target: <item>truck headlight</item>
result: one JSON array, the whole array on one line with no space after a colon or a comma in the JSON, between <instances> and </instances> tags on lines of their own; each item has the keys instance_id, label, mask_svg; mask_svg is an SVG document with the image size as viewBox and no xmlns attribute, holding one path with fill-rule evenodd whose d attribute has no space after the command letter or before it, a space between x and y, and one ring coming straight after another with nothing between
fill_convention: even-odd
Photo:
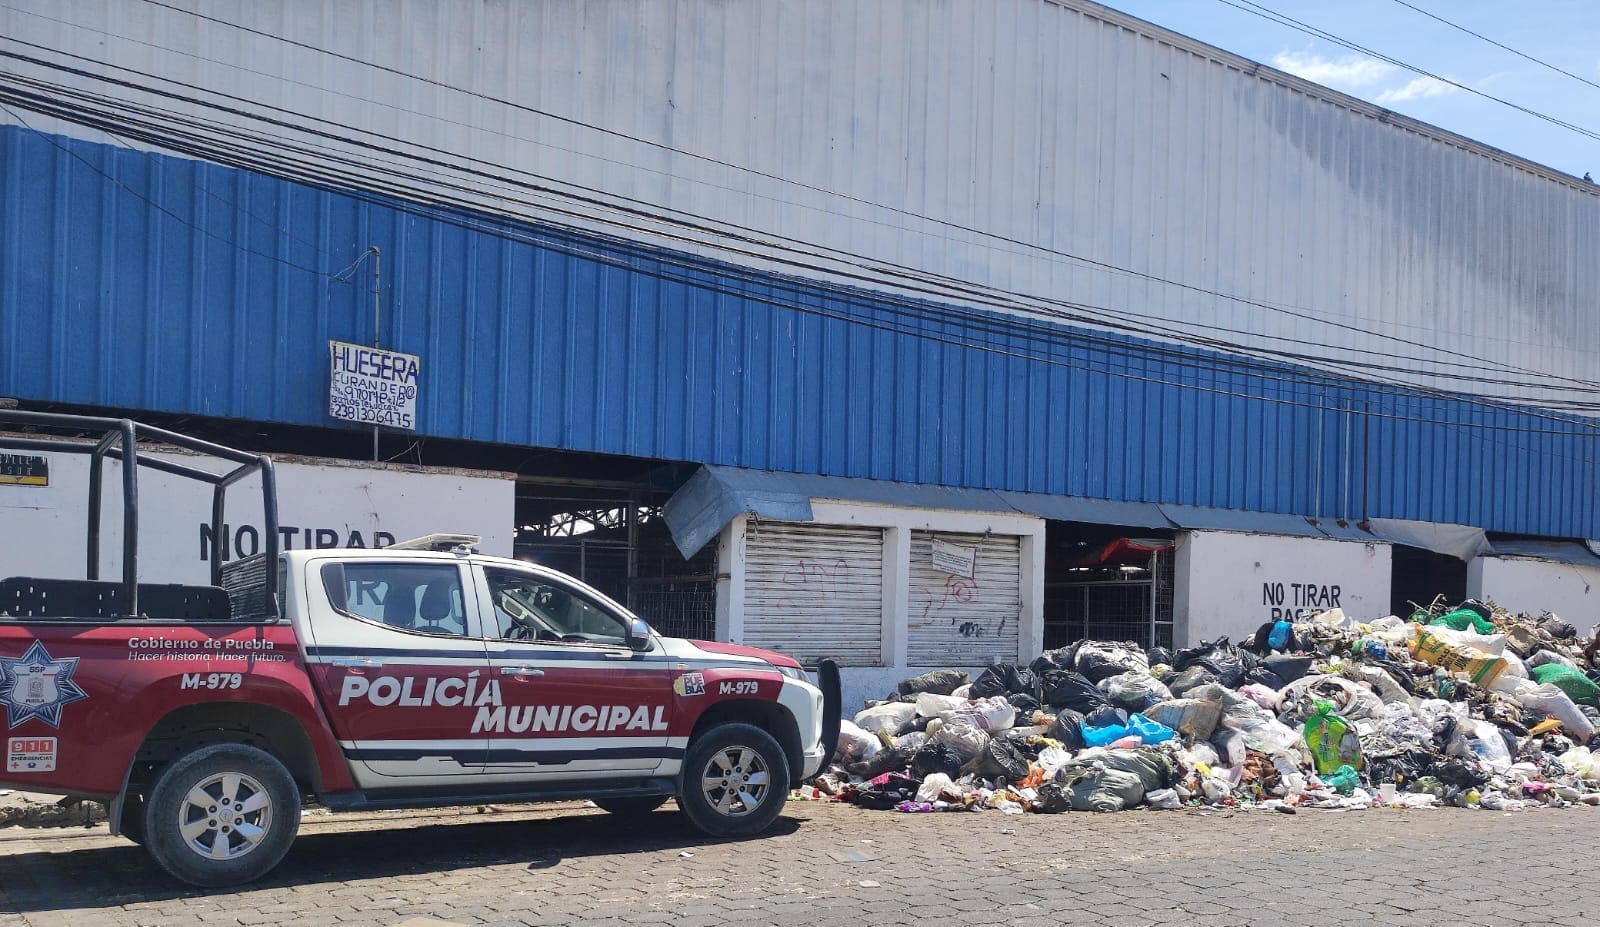
<instances>
[{"instance_id":1,"label":"truck headlight","mask_svg":"<svg viewBox=\"0 0 1600 927\"><path fill-rule=\"evenodd\" d=\"M789 678L801 681L808 681L808 677L804 669L799 667L779 666L778 668L781 674Z\"/></svg>"}]
</instances>

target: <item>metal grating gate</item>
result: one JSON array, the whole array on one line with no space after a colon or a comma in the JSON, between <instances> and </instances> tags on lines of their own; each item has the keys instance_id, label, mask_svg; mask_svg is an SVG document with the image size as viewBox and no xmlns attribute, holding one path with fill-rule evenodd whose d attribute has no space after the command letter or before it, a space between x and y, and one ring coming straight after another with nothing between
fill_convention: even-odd
<instances>
[{"instance_id":1,"label":"metal grating gate","mask_svg":"<svg viewBox=\"0 0 1600 927\"><path fill-rule=\"evenodd\" d=\"M883 562L883 529L796 523L757 522L752 519L746 535L744 643L776 649L812 666L821 657L836 659L841 666L882 666Z\"/></svg>"},{"instance_id":2,"label":"metal grating gate","mask_svg":"<svg viewBox=\"0 0 1600 927\"><path fill-rule=\"evenodd\" d=\"M1016 661L1020 652L1021 586L1021 547L1019 537L913 531L910 544L910 611L907 644L908 663L912 666L981 666L997 661ZM973 577L944 572L934 566L933 549L935 540L976 551Z\"/></svg>"}]
</instances>

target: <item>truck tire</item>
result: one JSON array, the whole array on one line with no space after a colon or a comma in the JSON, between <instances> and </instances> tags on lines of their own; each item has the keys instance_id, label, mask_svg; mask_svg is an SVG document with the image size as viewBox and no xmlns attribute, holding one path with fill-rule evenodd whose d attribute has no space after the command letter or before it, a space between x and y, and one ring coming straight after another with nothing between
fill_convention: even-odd
<instances>
[{"instance_id":1,"label":"truck tire","mask_svg":"<svg viewBox=\"0 0 1600 927\"><path fill-rule=\"evenodd\" d=\"M778 742L763 729L744 723L725 723L703 732L689 747L681 776L678 804L698 830L713 837L741 837L757 834L772 826L788 799L790 776L788 759Z\"/></svg>"},{"instance_id":2,"label":"truck tire","mask_svg":"<svg viewBox=\"0 0 1600 927\"><path fill-rule=\"evenodd\" d=\"M637 817L652 813L666 802L669 796L640 796L636 797L593 798L594 805L609 813L625 817Z\"/></svg>"},{"instance_id":3,"label":"truck tire","mask_svg":"<svg viewBox=\"0 0 1600 927\"><path fill-rule=\"evenodd\" d=\"M232 742L201 747L178 758L161 772L145 798L144 845L161 867L179 880L204 888L231 886L256 879L274 868L287 852L297 833L301 813L300 791L286 767L272 755L255 747Z\"/></svg>"}]
</instances>

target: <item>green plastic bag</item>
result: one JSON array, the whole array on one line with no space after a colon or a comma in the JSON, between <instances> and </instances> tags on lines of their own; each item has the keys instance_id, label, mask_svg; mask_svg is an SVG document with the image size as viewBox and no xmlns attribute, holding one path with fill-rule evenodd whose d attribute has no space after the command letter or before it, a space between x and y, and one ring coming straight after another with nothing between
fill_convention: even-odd
<instances>
[{"instance_id":1,"label":"green plastic bag","mask_svg":"<svg viewBox=\"0 0 1600 927\"><path fill-rule=\"evenodd\" d=\"M1433 626L1443 625L1457 631L1465 631L1470 627L1479 634L1487 635L1495 633L1495 625L1471 609L1459 609L1447 613L1431 620L1429 624Z\"/></svg>"},{"instance_id":2,"label":"green plastic bag","mask_svg":"<svg viewBox=\"0 0 1600 927\"><path fill-rule=\"evenodd\" d=\"M1581 672L1563 664L1551 662L1533 668L1529 671L1537 683L1552 683L1562 690L1573 702L1595 706L1600 705L1600 687Z\"/></svg>"},{"instance_id":3,"label":"green plastic bag","mask_svg":"<svg viewBox=\"0 0 1600 927\"><path fill-rule=\"evenodd\" d=\"M1313 757L1316 770L1319 776L1333 775L1341 766L1359 767L1361 763L1360 743L1355 731L1347 721L1335 713L1332 703L1325 701L1316 701L1313 711L1304 724L1304 739Z\"/></svg>"},{"instance_id":4,"label":"green plastic bag","mask_svg":"<svg viewBox=\"0 0 1600 927\"><path fill-rule=\"evenodd\" d=\"M1324 784L1341 795L1351 795L1359 783L1359 775L1355 769L1347 765L1341 765L1335 772L1321 777Z\"/></svg>"}]
</instances>

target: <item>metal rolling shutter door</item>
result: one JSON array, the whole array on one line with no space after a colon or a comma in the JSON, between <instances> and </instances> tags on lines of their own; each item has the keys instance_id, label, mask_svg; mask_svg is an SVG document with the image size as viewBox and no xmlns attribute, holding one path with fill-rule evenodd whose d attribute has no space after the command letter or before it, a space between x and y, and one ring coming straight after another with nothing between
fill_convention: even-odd
<instances>
[{"instance_id":1,"label":"metal rolling shutter door","mask_svg":"<svg viewBox=\"0 0 1600 927\"><path fill-rule=\"evenodd\" d=\"M875 666L882 665L883 529L796 523L752 522L746 537L744 643L778 650L809 664L823 657L835 659L843 666Z\"/></svg>"},{"instance_id":2,"label":"metal rolling shutter door","mask_svg":"<svg viewBox=\"0 0 1600 927\"><path fill-rule=\"evenodd\" d=\"M911 666L983 666L995 660L1014 662L1020 654L1021 580L1021 547L1019 537L913 531L910 544L910 609L906 659ZM933 539L976 550L974 578L948 574L933 567Z\"/></svg>"}]
</instances>

